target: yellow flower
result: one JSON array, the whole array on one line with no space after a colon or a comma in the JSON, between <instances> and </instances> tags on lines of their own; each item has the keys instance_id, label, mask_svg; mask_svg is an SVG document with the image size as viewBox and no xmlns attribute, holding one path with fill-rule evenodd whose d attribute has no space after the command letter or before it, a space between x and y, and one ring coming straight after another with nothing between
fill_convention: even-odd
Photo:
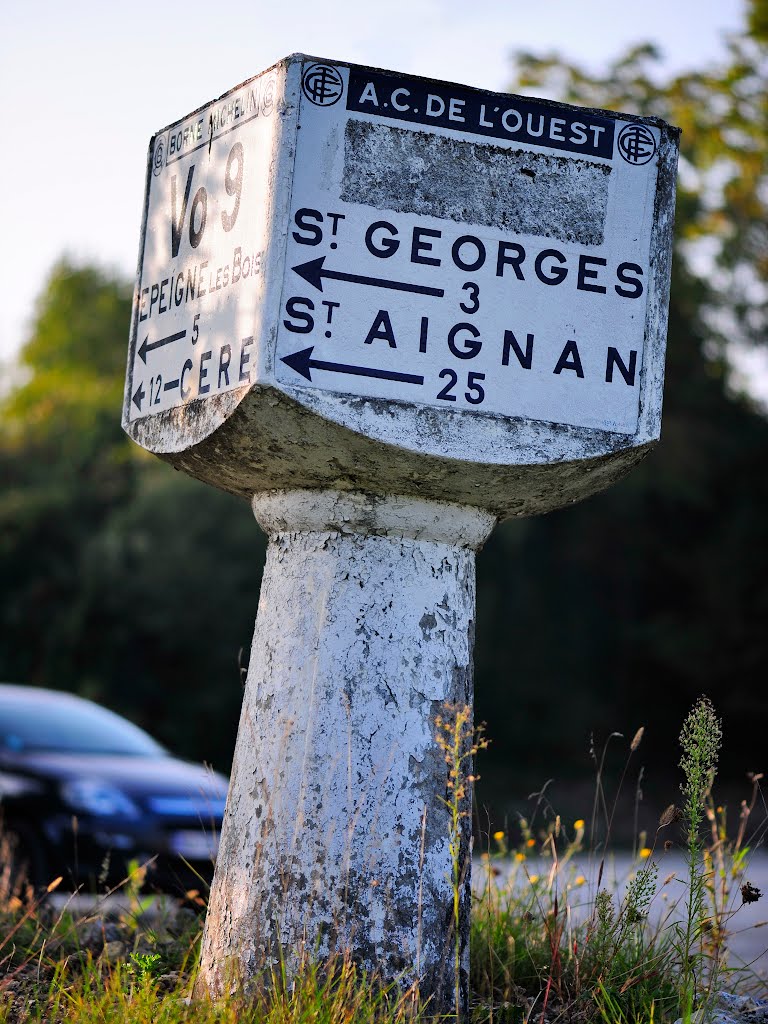
<instances>
[{"instance_id":1,"label":"yellow flower","mask_svg":"<svg viewBox=\"0 0 768 1024\"><path fill-rule=\"evenodd\" d=\"M532 885L536 883L539 879L539 875L537 874L533 874L529 876L529 881Z\"/></svg>"},{"instance_id":2,"label":"yellow flower","mask_svg":"<svg viewBox=\"0 0 768 1024\"><path fill-rule=\"evenodd\" d=\"M580 875L575 878L574 883L575 886L580 886L586 883L586 879L584 875Z\"/></svg>"},{"instance_id":3,"label":"yellow flower","mask_svg":"<svg viewBox=\"0 0 768 1024\"><path fill-rule=\"evenodd\" d=\"M574 829L581 830L585 828L585 823L584 819L577 819L574 823Z\"/></svg>"},{"instance_id":4,"label":"yellow flower","mask_svg":"<svg viewBox=\"0 0 768 1024\"><path fill-rule=\"evenodd\" d=\"M647 847L642 847L639 852L639 859L647 859L651 854L651 849Z\"/></svg>"},{"instance_id":5,"label":"yellow flower","mask_svg":"<svg viewBox=\"0 0 768 1024\"><path fill-rule=\"evenodd\" d=\"M516 862L521 863L525 861L526 857L524 853L518 852L515 855L515 860Z\"/></svg>"},{"instance_id":6,"label":"yellow flower","mask_svg":"<svg viewBox=\"0 0 768 1024\"><path fill-rule=\"evenodd\" d=\"M493 835L494 840L499 841L503 840L505 837L505 833L502 831L496 831Z\"/></svg>"},{"instance_id":7,"label":"yellow flower","mask_svg":"<svg viewBox=\"0 0 768 1024\"><path fill-rule=\"evenodd\" d=\"M535 839L533 838L529 838L526 843L526 846L530 848L535 846Z\"/></svg>"}]
</instances>

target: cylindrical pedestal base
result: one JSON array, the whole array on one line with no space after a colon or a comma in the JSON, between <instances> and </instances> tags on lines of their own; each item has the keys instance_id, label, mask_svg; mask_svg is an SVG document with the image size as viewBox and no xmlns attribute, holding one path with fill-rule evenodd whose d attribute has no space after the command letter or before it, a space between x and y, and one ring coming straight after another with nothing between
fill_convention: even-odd
<instances>
[{"instance_id":1,"label":"cylindrical pedestal base","mask_svg":"<svg viewBox=\"0 0 768 1024\"><path fill-rule=\"evenodd\" d=\"M449 705L472 706L472 656L475 597L474 552L494 526L493 517L478 509L410 499L330 492L296 491L257 495L253 510L270 539L220 848L204 934L198 994L222 995L238 984L246 987L280 957L290 975L301 961L347 950L358 965L406 988L416 984L437 1012L454 1004L456 939L449 814L443 801L450 796L445 755L435 741L435 718ZM471 821L468 814L460 819L460 990L466 1002L469 919L469 856Z\"/></svg>"}]
</instances>

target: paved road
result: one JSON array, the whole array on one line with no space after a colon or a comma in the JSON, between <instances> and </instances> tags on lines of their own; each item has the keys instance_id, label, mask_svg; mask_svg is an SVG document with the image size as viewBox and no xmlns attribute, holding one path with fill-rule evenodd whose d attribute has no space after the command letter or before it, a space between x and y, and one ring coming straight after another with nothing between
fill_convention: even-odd
<instances>
[{"instance_id":1,"label":"paved road","mask_svg":"<svg viewBox=\"0 0 768 1024\"><path fill-rule=\"evenodd\" d=\"M49 902L58 913L65 909L77 917L97 915L107 918L125 917L129 918L139 912L144 919L151 920L167 915L169 908L175 908L179 903L174 897L161 895L151 897L142 895L140 899L142 910L138 910L135 902L119 891L107 896L98 896L85 893L73 893L56 891L49 898Z\"/></svg>"}]
</instances>

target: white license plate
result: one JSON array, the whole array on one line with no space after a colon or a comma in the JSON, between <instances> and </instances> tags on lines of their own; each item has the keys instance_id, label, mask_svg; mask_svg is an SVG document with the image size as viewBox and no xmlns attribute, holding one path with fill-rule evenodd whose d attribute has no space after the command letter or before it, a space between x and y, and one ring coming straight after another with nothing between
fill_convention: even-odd
<instances>
[{"instance_id":1,"label":"white license plate","mask_svg":"<svg viewBox=\"0 0 768 1024\"><path fill-rule=\"evenodd\" d=\"M215 859L218 850L219 840L219 833L199 830L181 830L171 833L169 843L170 851L176 855L190 859L200 860L205 859Z\"/></svg>"}]
</instances>

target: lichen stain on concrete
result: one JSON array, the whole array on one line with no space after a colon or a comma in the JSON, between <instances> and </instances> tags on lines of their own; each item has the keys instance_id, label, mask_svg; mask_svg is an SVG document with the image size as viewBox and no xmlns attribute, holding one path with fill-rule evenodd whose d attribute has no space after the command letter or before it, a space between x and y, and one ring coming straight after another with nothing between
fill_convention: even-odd
<instances>
[{"instance_id":1,"label":"lichen stain on concrete","mask_svg":"<svg viewBox=\"0 0 768 1024\"><path fill-rule=\"evenodd\" d=\"M434 134L349 119L345 131L345 157L341 199L377 208L444 218L461 223L473 223L529 235L549 237L589 245L603 244L611 166L589 160L513 150L505 147L460 140Z\"/></svg>"},{"instance_id":2,"label":"lichen stain on concrete","mask_svg":"<svg viewBox=\"0 0 768 1024\"><path fill-rule=\"evenodd\" d=\"M437 619L433 613L425 613L419 622L419 625L422 631L425 640L430 639L430 631L436 627L437 623Z\"/></svg>"},{"instance_id":3,"label":"lichen stain on concrete","mask_svg":"<svg viewBox=\"0 0 768 1024\"><path fill-rule=\"evenodd\" d=\"M248 387L244 386L224 393L193 400L184 405L167 409L162 412L130 422L124 421L123 426L136 443L158 454L178 452L211 436L228 418L248 391Z\"/></svg>"}]
</instances>

